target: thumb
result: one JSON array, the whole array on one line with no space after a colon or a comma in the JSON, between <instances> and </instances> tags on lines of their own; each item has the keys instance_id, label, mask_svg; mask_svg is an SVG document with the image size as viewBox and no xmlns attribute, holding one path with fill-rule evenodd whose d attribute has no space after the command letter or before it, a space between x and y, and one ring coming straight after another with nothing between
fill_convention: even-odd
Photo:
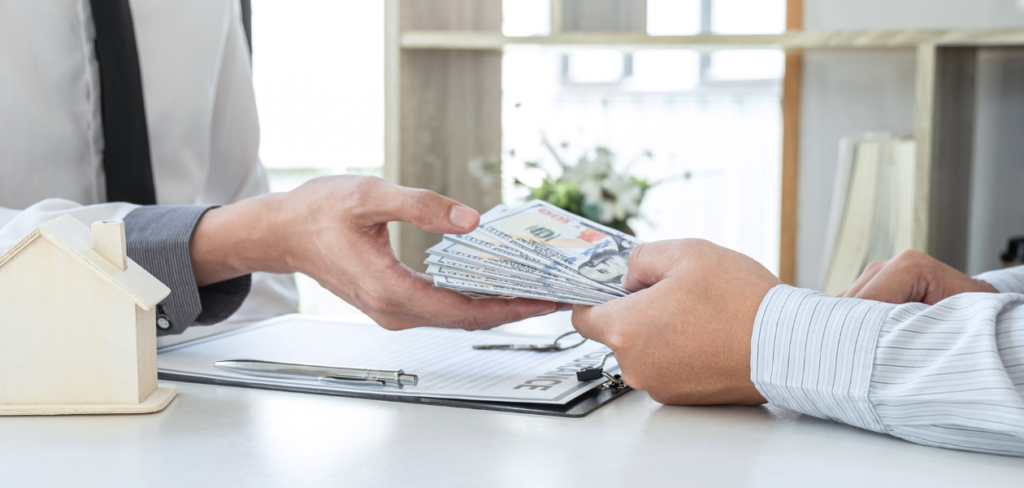
<instances>
[{"instance_id":1,"label":"thumb","mask_svg":"<svg viewBox=\"0 0 1024 488\"><path fill-rule=\"evenodd\" d=\"M410 223L428 232L462 234L470 232L478 226L480 216L475 210L456 201L427 190L408 188L391 184L387 191L381 192L379 201L381 205L375 216L382 221L401 221Z\"/></svg>"},{"instance_id":2,"label":"thumb","mask_svg":"<svg viewBox=\"0 0 1024 488\"><path fill-rule=\"evenodd\" d=\"M641 244L635 248L629 256L627 273L622 279L622 284L628 291L635 292L647 288L663 280L673 261L668 255L673 241L662 241L658 242Z\"/></svg>"}]
</instances>

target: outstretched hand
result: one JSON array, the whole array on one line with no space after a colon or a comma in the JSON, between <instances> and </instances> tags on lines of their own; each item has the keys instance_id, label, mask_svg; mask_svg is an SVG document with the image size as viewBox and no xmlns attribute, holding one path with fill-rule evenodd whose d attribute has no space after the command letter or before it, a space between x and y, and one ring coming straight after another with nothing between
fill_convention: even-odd
<instances>
[{"instance_id":1,"label":"outstretched hand","mask_svg":"<svg viewBox=\"0 0 1024 488\"><path fill-rule=\"evenodd\" d=\"M623 286L636 293L594 307L577 305L573 308L572 323L581 335L606 345L614 351L625 381L635 388L648 391L652 398L662 403L681 404L759 404L765 402L750 379L750 348L753 326L760 303L769 290L780 281L753 259L703 240L686 239L643 244L632 252Z\"/></svg>"},{"instance_id":2,"label":"outstretched hand","mask_svg":"<svg viewBox=\"0 0 1024 488\"><path fill-rule=\"evenodd\" d=\"M552 302L515 298L475 297L434 286L431 277L412 270L399 262L392 251L387 223L393 221L408 222L428 232L462 234L476 229L480 215L471 208L429 191L397 186L379 178L360 176L333 176L314 179L288 193L266 195L209 211L199 223L191 244L195 276L200 286L257 271L282 273L301 272L315 279L324 287L361 310L386 329L396 330L422 326L455 327L468 330L483 329L556 311L559 307Z\"/></svg>"},{"instance_id":3,"label":"outstretched hand","mask_svg":"<svg viewBox=\"0 0 1024 488\"><path fill-rule=\"evenodd\" d=\"M842 297L867 299L898 304L917 302L933 305L953 295L970 292L998 292L993 286L983 281L974 279L941 262L934 258L918 251L908 250L887 261L871 262L851 287L840 295Z\"/></svg>"}]
</instances>

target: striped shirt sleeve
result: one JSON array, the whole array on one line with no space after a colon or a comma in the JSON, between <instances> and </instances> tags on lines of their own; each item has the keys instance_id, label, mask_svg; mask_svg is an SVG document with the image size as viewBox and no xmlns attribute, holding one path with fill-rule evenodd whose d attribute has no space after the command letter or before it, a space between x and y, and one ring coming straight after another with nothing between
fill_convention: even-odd
<instances>
[{"instance_id":1,"label":"striped shirt sleeve","mask_svg":"<svg viewBox=\"0 0 1024 488\"><path fill-rule=\"evenodd\" d=\"M251 274L198 288L193 272L190 248L191 237L202 215L213 207L194 205L155 205L138 207L125 217L127 249L129 257L170 288L172 293L159 305L160 313L165 315L169 328L157 328L157 336L180 334L191 325L209 325L225 320L239 308L250 291Z\"/></svg>"},{"instance_id":2,"label":"striped shirt sleeve","mask_svg":"<svg viewBox=\"0 0 1024 488\"><path fill-rule=\"evenodd\" d=\"M920 303L896 305L872 301L831 297L817 292L780 285L768 292L758 311L751 343L751 377L760 393L771 402L816 417L830 419L926 445L983 452L1024 456L1024 295L971 293L951 297L931 307Z\"/></svg>"},{"instance_id":3,"label":"striped shirt sleeve","mask_svg":"<svg viewBox=\"0 0 1024 488\"><path fill-rule=\"evenodd\" d=\"M1017 266L1010 268L996 270L983 273L974 277L976 279L982 280L990 284L1002 293L1013 293L1024 294L1024 266Z\"/></svg>"}]
</instances>

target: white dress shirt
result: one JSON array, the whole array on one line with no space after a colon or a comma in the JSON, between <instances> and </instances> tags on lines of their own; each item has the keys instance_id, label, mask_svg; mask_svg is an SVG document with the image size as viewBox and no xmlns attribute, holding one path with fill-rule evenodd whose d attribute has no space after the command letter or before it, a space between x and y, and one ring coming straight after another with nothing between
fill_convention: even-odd
<instances>
[{"instance_id":1,"label":"white dress shirt","mask_svg":"<svg viewBox=\"0 0 1024 488\"><path fill-rule=\"evenodd\" d=\"M122 218L137 207L122 203L105 204L105 182L102 161L103 142L98 67L93 47L94 33L89 0L0 0L0 252L6 251L38 224L63 213L71 213L87 223L96 220ZM131 6L139 56L156 194L158 205L192 204L223 205L269 191L265 171L258 158L259 132L249 56L237 0L131 0ZM243 320L261 319L296 311L297 299L292 275L254 274L251 294L232 319Z\"/></svg>"},{"instance_id":2,"label":"white dress shirt","mask_svg":"<svg viewBox=\"0 0 1024 488\"><path fill-rule=\"evenodd\" d=\"M761 303L752 337L751 374L758 391L771 402L816 417L830 419L926 445L1024 457L1024 266L978 275L1002 293L969 293L953 296L933 306L917 303L898 305L857 299L835 298L817 292L780 285L772 289Z\"/></svg>"}]
</instances>

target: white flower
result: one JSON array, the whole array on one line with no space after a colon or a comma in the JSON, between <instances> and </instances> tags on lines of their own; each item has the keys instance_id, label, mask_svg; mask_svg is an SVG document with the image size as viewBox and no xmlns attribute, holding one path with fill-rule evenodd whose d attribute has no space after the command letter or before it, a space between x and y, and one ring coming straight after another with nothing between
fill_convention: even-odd
<instances>
[{"instance_id":1,"label":"white flower","mask_svg":"<svg viewBox=\"0 0 1024 488\"><path fill-rule=\"evenodd\" d=\"M608 223L614 220L615 208L615 204L606 200L603 200L600 205L600 221Z\"/></svg>"},{"instance_id":2,"label":"white flower","mask_svg":"<svg viewBox=\"0 0 1024 488\"><path fill-rule=\"evenodd\" d=\"M602 187L609 193L614 196L612 209L611 210L614 220L624 220L637 214L639 210L639 204L642 193L640 186L629 177L621 174L612 173L602 181Z\"/></svg>"},{"instance_id":3,"label":"white flower","mask_svg":"<svg viewBox=\"0 0 1024 488\"><path fill-rule=\"evenodd\" d=\"M578 186L580 191L583 196L585 204L590 205L600 204L603 199L603 189L601 183L594 179L589 179L579 183Z\"/></svg>"},{"instance_id":4,"label":"white flower","mask_svg":"<svg viewBox=\"0 0 1024 488\"><path fill-rule=\"evenodd\" d=\"M588 215L603 223L609 224L617 221L621 222L640 215L639 208L643 195L643 186L629 176L632 163L626 166L621 173L615 171L615 155L605 147L597 147L580 156L574 166L566 165L550 144L545 140L546 145L558 162L563 171L557 181L573 184L578 188ZM644 152L645 157L651 157L649 152Z\"/></svg>"},{"instance_id":5,"label":"white flower","mask_svg":"<svg viewBox=\"0 0 1024 488\"><path fill-rule=\"evenodd\" d=\"M601 181L601 186L613 196L617 196L636 186L632 179L624 175L615 173L611 173Z\"/></svg>"},{"instance_id":6,"label":"white flower","mask_svg":"<svg viewBox=\"0 0 1024 488\"><path fill-rule=\"evenodd\" d=\"M613 212L616 220L624 220L639 214L639 205L642 191L640 187L634 186L625 192L619 194L615 201Z\"/></svg>"},{"instance_id":7,"label":"white flower","mask_svg":"<svg viewBox=\"0 0 1024 488\"><path fill-rule=\"evenodd\" d=\"M593 154L587 154L580 158L575 166L567 167L562 177L563 181L574 182L580 184L589 180L598 180L612 172L612 155L607 149L598 147Z\"/></svg>"}]
</instances>

